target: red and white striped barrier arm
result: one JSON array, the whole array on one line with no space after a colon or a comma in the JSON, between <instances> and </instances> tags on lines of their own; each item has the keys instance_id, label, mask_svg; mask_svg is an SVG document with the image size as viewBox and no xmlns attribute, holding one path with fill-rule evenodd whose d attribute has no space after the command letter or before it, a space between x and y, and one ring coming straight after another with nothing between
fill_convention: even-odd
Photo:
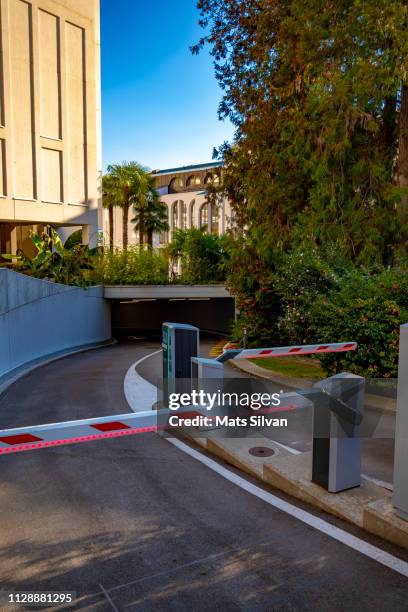
<instances>
[{"instance_id":1,"label":"red and white striped barrier arm","mask_svg":"<svg viewBox=\"0 0 408 612\"><path fill-rule=\"evenodd\" d=\"M179 409L175 412L165 409L157 411L153 410L143 412L64 422L0 430L0 456L14 453L87 442L105 439L116 438L167 429L166 423L168 415L177 416L181 427L184 419L190 419L196 416L208 415L206 406L193 406ZM309 401L296 393L288 393L281 397L286 402L277 407L262 408L256 413L263 414L294 410L309 405ZM241 414L248 414L244 409Z\"/></svg>"},{"instance_id":2,"label":"red and white striped barrier arm","mask_svg":"<svg viewBox=\"0 0 408 612\"><path fill-rule=\"evenodd\" d=\"M182 407L175 412L168 409L152 410L142 412L72 421L0 430L0 456L13 453L66 445L127 436L159 431L167 428L166 424L168 415L177 415L180 421L196 416L207 415L206 406Z\"/></svg>"},{"instance_id":3,"label":"red and white striped barrier arm","mask_svg":"<svg viewBox=\"0 0 408 612\"><path fill-rule=\"evenodd\" d=\"M328 353L345 352L357 349L357 342L342 342L344 343L318 344L270 348L262 349L244 349L238 358L250 358L286 356L311 354Z\"/></svg>"},{"instance_id":4,"label":"red and white striped barrier arm","mask_svg":"<svg viewBox=\"0 0 408 612\"><path fill-rule=\"evenodd\" d=\"M157 431L157 423L158 415L156 411L144 412L81 420L10 429L0 430L0 455L64 445L125 436Z\"/></svg>"},{"instance_id":5,"label":"red and white striped barrier arm","mask_svg":"<svg viewBox=\"0 0 408 612\"><path fill-rule=\"evenodd\" d=\"M226 361L233 358L244 359L302 355L329 353L338 353L356 350L357 346L357 342L343 342L341 343L327 343L281 347L250 349L238 349L226 347L225 352L220 355L217 360L222 361Z\"/></svg>"}]
</instances>

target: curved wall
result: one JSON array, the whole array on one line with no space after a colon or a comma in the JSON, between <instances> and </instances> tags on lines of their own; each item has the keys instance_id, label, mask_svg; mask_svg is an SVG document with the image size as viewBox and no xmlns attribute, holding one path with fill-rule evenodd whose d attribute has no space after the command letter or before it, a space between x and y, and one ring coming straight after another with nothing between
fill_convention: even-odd
<instances>
[{"instance_id":1,"label":"curved wall","mask_svg":"<svg viewBox=\"0 0 408 612\"><path fill-rule=\"evenodd\" d=\"M103 287L93 287L85 290L80 288L67 286L33 278L5 269L0 269L0 377L10 373L14 370L37 359L72 348L105 341L111 337L110 304L103 298Z\"/></svg>"}]
</instances>

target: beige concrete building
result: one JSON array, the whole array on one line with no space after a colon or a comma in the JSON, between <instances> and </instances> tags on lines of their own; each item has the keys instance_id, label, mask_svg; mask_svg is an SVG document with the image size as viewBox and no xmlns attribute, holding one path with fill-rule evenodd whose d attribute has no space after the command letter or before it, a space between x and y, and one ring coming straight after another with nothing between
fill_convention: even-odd
<instances>
[{"instance_id":1,"label":"beige concrete building","mask_svg":"<svg viewBox=\"0 0 408 612\"><path fill-rule=\"evenodd\" d=\"M154 247L164 246L171 240L174 230L179 228L184 229L195 227L199 228L205 226L208 232L216 234L223 234L233 223L231 206L227 200L221 199L217 206L207 204L206 199L208 183L219 182L219 171L221 164L212 161L212 163L202 164L162 170L156 170L151 173L155 178L155 185L161 200L167 208L169 231L164 234L154 236ZM114 243L116 247L122 247L122 212L119 208L114 210ZM130 209L128 228L129 245L138 244L138 233L131 222L133 215ZM108 213L104 210L104 231L105 243L108 243L109 230Z\"/></svg>"},{"instance_id":2,"label":"beige concrete building","mask_svg":"<svg viewBox=\"0 0 408 612\"><path fill-rule=\"evenodd\" d=\"M96 243L101 220L100 203L101 194L100 35L99 0L0 0L0 253L15 252L17 248L27 247L29 230L49 223L56 227L72 228L82 226L84 241Z\"/></svg>"}]
</instances>

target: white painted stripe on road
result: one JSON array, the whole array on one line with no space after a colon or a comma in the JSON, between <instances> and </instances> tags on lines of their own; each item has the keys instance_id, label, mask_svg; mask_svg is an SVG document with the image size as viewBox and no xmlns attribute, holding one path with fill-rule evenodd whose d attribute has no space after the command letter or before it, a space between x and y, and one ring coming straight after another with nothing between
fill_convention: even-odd
<instances>
[{"instance_id":1,"label":"white painted stripe on road","mask_svg":"<svg viewBox=\"0 0 408 612\"><path fill-rule=\"evenodd\" d=\"M408 578L408 563L357 537L297 507L266 491L227 469L205 455L197 451L176 438L165 438L180 450L194 458L226 479L249 493L306 524L373 560Z\"/></svg>"},{"instance_id":2,"label":"white painted stripe on road","mask_svg":"<svg viewBox=\"0 0 408 612\"><path fill-rule=\"evenodd\" d=\"M124 383L124 392L126 400L130 407L135 412L141 412L152 409L153 404L157 403L157 387L153 385L141 376L140 376L136 370L137 366L147 359L161 352L162 348L144 356L130 366L125 376Z\"/></svg>"}]
</instances>

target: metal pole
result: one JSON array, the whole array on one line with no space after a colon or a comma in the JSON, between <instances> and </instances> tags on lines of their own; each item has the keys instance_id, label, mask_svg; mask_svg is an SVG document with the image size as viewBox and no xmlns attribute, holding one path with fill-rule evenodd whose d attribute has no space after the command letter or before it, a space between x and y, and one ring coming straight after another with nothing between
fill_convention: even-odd
<instances>
[{"instance_id":1,"label":"metal pole","mask_svg":"<svg viewBox=\"0 0 408 612\"><path fill-rule=\"evenodd\" d=\"M400 326L399 366L398 371L397 406L396 422L395 445L394 474L394 493L393 502L398 516L408 521L408 478L407 474L408 462L408 323Z\"/></svg>"},{"instance_id":2,"label":"metal pole","mask_svg":"<svg viewBox=\"0 0 408 612\"><path fill-rule=\"evenodd\" d=\"M246 349L247 347L247 329L245 326L243 329L243 348Z\"/></svg>"}]
</instances>

